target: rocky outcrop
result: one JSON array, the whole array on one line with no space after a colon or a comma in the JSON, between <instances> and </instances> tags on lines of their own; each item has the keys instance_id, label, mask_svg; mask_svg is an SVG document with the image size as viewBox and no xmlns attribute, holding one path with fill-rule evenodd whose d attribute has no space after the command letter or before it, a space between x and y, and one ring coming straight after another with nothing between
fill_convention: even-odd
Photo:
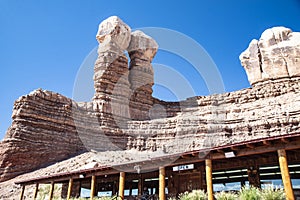
<instances>
[{"instance_id":1,"label":"rocky outcrop","mask_svg":"<svg viewBox=\"0 0 300 200\"><path fill-rule=\"evenodd\" d=\"M248 76L248 79L251 85L261 82L269 80L273 80L283 78L300 77L300 32L293 32L289 29L284 27L275 27L266 30L262 34L260 40L252 40L249 46L240 56L240 60L246 71Z\"/></svg>"},{"instance_id":2,"label":"rocky outcrop","mask_svg":"<svg viewBox=\"0 0 300 200\"><path fill-rule=\"evenodd\" d=\"M39 89L34 91L28 95L20 97L15 103L12 116L13 122L8 130L4 139L0 144L0 181L6 180L25 172L31 171L54 162L60 161L75 155L86 150L77 134L75 125L72 116L72 108L73 104L72 100L54 92L44 91Z\"/></svg>"},{"instance_id":3,"label":"rocky outcrop","mask_svg":"<svg viewBox=\"0 0 300 200\"><path fill-rule=\"evenodd\" d=\"M299 133L300 129L300 78L293 78L289 80L284 80L270 81L252 88L242 90L234 92L215 95L194 97L182 102L168 109L169 112L179 110L175 116L166 118L142 121L129 121L126 133L130 136L128 145L133 149L143 149L152 151L153 146L157 150L163 150L167 154L178 153L205 148L214 147L261 138L265 138L287 134L292 134ZM142 138L144 142L137 142L141 140ZM142 143L143 146L136 145Z\"/></svg>"},{"instance_id":4,"label":"rocky outcrop","mask_svg":"<svg viewBox=\"0 0 300 200\"><path fill-rule=\"evenodd\" d=\"M22 97L15 102L13 114L13 122L0 146L0 181L7 180L20 174L70 157L83 151L101 152L118 150L125 154L140 151L152 151L154 156L158 156L217 146L255 139L281 135L299 133L300 129L300 113L299 40L299 33L293 33L287 28L276 28L265 31L259 41L253 40L248 48L241 56L241 61L247 73L249 80L253 87L235 92L207 96L193 97L181 102L165 102L152 97L152 87L154 82L151 62L158 48L157 43L150 37L139 31L131 32L130 27L117 17L111 17L99 24L99 30L96 37L99 43L98 57L94 67L94 80L95 94L92 101L77 103L59 94L42 90L37 90L26 96ZM124 51L128 51L130 62L130 66ZM117 153L120 157L124 154ZM109 157L107 162L112 162ZM104 153L101 155L112 155ZM121 151L126 149L130 151Z\"/></svg>"}]
</instances>

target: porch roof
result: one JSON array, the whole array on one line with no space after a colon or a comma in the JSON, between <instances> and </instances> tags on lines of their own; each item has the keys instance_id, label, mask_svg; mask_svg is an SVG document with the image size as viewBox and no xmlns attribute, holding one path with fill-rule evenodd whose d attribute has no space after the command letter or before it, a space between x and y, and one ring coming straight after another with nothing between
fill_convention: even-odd
<instances>
[{"instance_id":1,"label":"porch roof","mask_svg":"<svg viewBox=\"0 0 300 200\"><path fill-rule=\"evenodd\" d=\"M120 171L124 171L133 173L137 171L133 166L140 166L144 170L148 170L158 168L162 162L169 163L164 167L169 167L203 161L208 158L213 160L222 159L226 159L225 152L233 151L236 157L267 153L276 151L279 149L291 150L300 148L300 133L295 134L286 134L278 136L263 138L226 145L215 147L202 148L202 149L190 151L182 153L169 154L162 156L136 162L131 162L115 165L108 166L106 165L87 169L83 169L75 171L59 173L47 176L37 177L29 179L17 181L16 184L24 185L28 185L37 183L64 182L68 181L70 178L77 179L89 177L93 175L99 176L104 175L118 174Z\"/></svg>"}]
</instances>

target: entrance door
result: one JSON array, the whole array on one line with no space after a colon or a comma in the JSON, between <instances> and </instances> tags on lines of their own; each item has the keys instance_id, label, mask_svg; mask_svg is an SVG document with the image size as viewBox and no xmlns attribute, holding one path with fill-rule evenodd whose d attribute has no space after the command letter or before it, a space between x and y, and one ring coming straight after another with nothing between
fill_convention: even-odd
<instances>
[{"instance_id":1,"label":"entrance door","mask_svg":"<svg viewBox=\"0 0 300 200\"><path fill-rule=\"evenodd\" d=\"M199 172L194 172L196 173L182 173L178 174L178 180L177 184L178 192L179 194L187 191L191 191L193 190L200 189L201 187L201 177Z\"/></svg>"}]
</instances>

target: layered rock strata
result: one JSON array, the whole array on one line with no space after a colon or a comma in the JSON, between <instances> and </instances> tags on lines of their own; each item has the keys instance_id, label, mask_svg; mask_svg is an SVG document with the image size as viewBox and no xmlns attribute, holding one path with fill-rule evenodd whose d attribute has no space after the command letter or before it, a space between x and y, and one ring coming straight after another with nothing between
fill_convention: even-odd
<instances>
[{"instance_id":1,"label":"layered rock strata","mask_svg":"<svg viewBox=\"0 0 300 200\"><path fill-rule=\"evenodd\" d=\"M105 19L99 26L99 29L96 37L99 43L98 56L94 68L94 81L95 93L93 101L99 103L99 112L104 114L99 118L105 120L112 118L103 126L110 126L115 120L121 124L123 119L130 119L129 112L130 86L128 78L129 71L128 66L128 60L124 52L127 48L129 44L131 36L131 30L129 26L125 24L122 20L115 16Z\"/></svg>"},{"instance_id":2,"label":"layered rock strata","mask_svg":"<svg viewBox=\"0 0 300 200\"><path fill-rule=\"evenodd\" d=\"M157 52L158 46L155 40L140 31L136 31L131 33L131 41L128 50L129 55L130 59L130 68L129 79L131 87L130 112L131 119L141 120L150 119L149 111L153 105L152 91L153 93L152 87L154 84L154 73L153 68L151 64L152 60Z\"/></svg>"},{"instance_id":3,"label":"layered rock strata","mask_svg":"<svg viewBox=\"0 0 300 200\"><path fill-rule=\"evenodd\" d=\"M260 85L251 88L229 93L207 96L194 97L180 103L170 109L169 112L180 110L175 116L166 118L142 121L129 121L128 128L125 132L130 136L128 145L129 149L142 149L154 151L152 149L162 150L166 153L176 153L204 148L208 148L261 138L265 138L287 134L292 134L299 133L300 129L300 78L293 78L289 80L270 81ZM141 140L140 136L143 136L143 147L137 146L137 141Z\"/></svg>"},{"instance_id":4,"label":"layered rock strata","mask_svg":"<svg viewBox=\"0 0 300 200\"><path fill-rule=\"evenodd\" d=\"M77 134L75 125L72 116L72 108L73 104L72 100L56 93L45 91L39 89L25 96L20 97L15 103L12 116L13 122L8 130L4 139L0 144L0 181L6 180L25 172L31 171L40 167L68 158L86 150Z\"/></svg>"}]
</instances>

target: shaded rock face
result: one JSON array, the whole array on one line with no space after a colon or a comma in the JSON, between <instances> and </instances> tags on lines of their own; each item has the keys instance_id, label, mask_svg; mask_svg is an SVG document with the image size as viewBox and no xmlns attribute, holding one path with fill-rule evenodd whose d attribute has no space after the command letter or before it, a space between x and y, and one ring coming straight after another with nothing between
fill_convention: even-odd
<instances>
[{"instance_id":1,"label":"shaded rock face","mask_svg":"<svg viewBox=\"0 0 300 200\"><path fill-rule=\"evenodd\" d=\"M246 51L241 56L241 61L246 70L250 82L254 87L230 93L199 97L193 97L181 102L165 102L152 97L152 87L154 83L154 74L151 62L157 52L158 46L155 40L140 31L131 32L130 27L117 17L113 16L104 21L100 24L96 38L99 42L98 55L94 68L94 83L95 93L91 102L75 102L59 94L42 90L36 90L28 95L19 98L15 103L12 117L13 122L0 146L0 182L49 164L63 160L85 151L108 151L128 149L132 150L162 152L157 156L240 142L254 139L287 134L299 133L300 104L299 65L299 33L293 33L287 28L277 28L265 31L260 40L253 40Z\"/></svg>"},{"instance_id":2,"label":"shaded rock face","mask_svg":"<svg viewBox=\"0 0 300 200\"><path fill-rule=\"evenodd\" d=\"M290 29L283 27L275 27L266 30L262 34L260 40L252 40L248 47L240 56L240 60L246 71L248 76L248 79L251 85L268 80L273 80L283 78L300 77L300 33L296 32L292 32Z\"/></svg>"},{"instance_id":3,"label":"shaded rock face","mask_svg":"<svg viewBox=\"0 0 300 200\"><path fill-rule=\"evenodd\" d=\"M153 105L152 91L153 93L152 87L154 84L154 72L152 67L151 62L155 55L157 51L158 47L157 43L150 37L140 31L136 31L131 34L131 41L128 50L130 58L130 68L129 79L131 88L130 111L130 115L131 119L141 120L150 119L149 111Z\"/></svg>"}]
</instances>

